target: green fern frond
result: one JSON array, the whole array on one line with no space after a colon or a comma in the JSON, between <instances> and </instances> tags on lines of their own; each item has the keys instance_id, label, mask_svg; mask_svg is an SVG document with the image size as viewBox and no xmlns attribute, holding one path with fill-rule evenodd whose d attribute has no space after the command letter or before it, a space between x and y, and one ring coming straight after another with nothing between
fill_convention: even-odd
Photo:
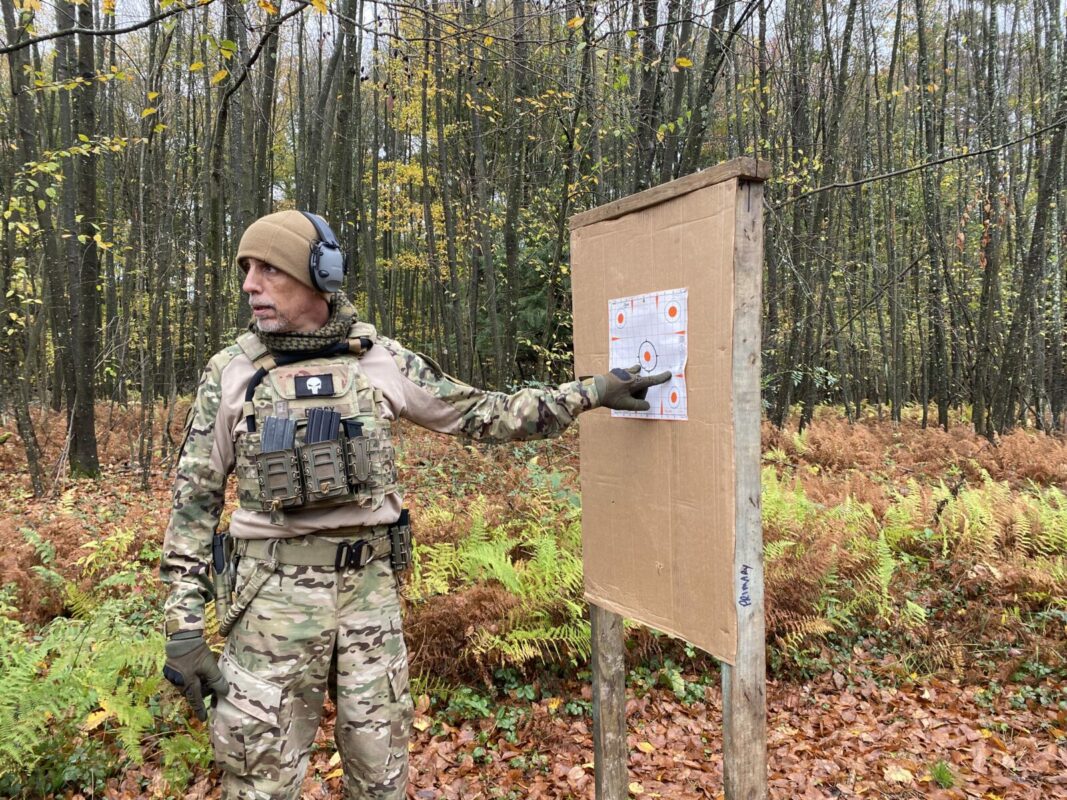
<instances>
[{"instance_id":1,"label":"green fern frond","mask_svg":"<svg viewBox=\"0 0 1067 800\"><path fill-rule=\"evenodd\" d=\"M767 565L782 558L791 550L797 546L796 542L788 540L777 540L779 541L767 542L764 546L764 563Z\"/></svg>"}]
</instances>

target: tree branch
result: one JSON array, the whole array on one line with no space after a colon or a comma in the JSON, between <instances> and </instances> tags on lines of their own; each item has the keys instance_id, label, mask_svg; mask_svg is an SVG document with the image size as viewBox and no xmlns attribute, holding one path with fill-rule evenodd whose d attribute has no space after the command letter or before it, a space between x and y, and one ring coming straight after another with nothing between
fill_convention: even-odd
<instances>
[{"instance_id":1,"label":"tree branch","mask_svg":"<svg viewBox=\"0 0 1067 800\"><path fill-rule=\"evenodd\" d=\"M76 34L95 36L110 36L132 32L148 27L160 21L185 11L209 5L215 0L197 0L189 5L182 2L177 3L175 7L141 21L120 28L106 29L89 29L76 27L63 29L31 38L0 46L0 55L5 54L31 46L38 43Z\"/></svg>"},{"instance_id":2,"label":"tree branch","mask_svg":"<svg viewBox=\"0 0 1067 800\"><path fill-rule=\"evenodd\" d=\"M783 201L771 207L774 211L811 196L835 189L853 188L870 183L904 175L930 167L968 158L995 153L1039 136L1067 124L1067 115L1041 128L1003 143L979 150L956 154L928 161L921 164L846 182L836 182L815 188Z\"/></svg>"}]
</instances>

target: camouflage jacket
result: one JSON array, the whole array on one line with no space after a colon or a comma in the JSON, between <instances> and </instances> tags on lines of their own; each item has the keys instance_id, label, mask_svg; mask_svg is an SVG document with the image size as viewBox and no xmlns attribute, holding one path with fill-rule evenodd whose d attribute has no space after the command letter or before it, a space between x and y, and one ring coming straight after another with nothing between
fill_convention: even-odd
<instances>
[{"instance_id":1,"label":"camouflage jacket","mask_svg":"<svg viewBox=\"0 0 1067 800\"><path fill-rule=\"evenodd\" d=\"M212 538L223 509L227 476L234 470L236 436L247 428L243 414L244 393L256 369L237 344L218 352L208 364L200 380L178 466L170 521L166 531L160 576L170 589L165 608L166 632L203 629L204 600L212 595L209 568ZM570 382L548 389L526 388L512 394L479 390L443 373L429 358L406 349L391 339L376 335L374 346L358 360L358 366L381 396L380 410L383 420L408 419L428 429L486 442L553 437L563 431L581 412L598 406L598 398L592 380ZM287 518L284 528L270 523L268 514L238 507L233 513L229 531L237 538L285 537L360 525L384 525L397 520L403 503L399 492L393 492L376 508L370 509L351 504L323 509L308 509Z\"/></svg>"}]
</instances>

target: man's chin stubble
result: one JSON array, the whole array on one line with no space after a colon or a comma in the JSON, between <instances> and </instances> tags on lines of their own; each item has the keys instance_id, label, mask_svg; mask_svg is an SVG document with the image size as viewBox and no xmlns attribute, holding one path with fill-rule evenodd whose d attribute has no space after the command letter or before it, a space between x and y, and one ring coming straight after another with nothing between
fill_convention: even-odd
<instances>
[{"instance_id":1,"label":"man's chin stubble","mask_svg":"<svg viewBox=\"0 0 1067 800\"><path fill-rule=\"evenodd\" d=\"M266 333L286 333L289 329L287 320L275 318L270 320L256 320L256 327L258 331Z\"/></svg>"}]
</instances>

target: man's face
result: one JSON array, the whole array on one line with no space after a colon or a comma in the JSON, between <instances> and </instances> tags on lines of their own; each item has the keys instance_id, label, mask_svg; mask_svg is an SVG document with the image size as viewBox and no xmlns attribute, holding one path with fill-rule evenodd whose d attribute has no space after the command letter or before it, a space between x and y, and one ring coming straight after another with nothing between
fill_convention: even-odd
<instances>
[{"instance_id":1,"label":"man's face","mask_svg":"<svg viewBox=\"0 0 1067 800\"><path fill-rule=\"evenodd\" d=\"M257 329L266 333L306 332L318 330L329 319L329 305L322 295L283 271L259 259L247 258L242 265L246 271L241 289L249 295L249 303L256 320Z\"/></svg>"}]
</instances>

